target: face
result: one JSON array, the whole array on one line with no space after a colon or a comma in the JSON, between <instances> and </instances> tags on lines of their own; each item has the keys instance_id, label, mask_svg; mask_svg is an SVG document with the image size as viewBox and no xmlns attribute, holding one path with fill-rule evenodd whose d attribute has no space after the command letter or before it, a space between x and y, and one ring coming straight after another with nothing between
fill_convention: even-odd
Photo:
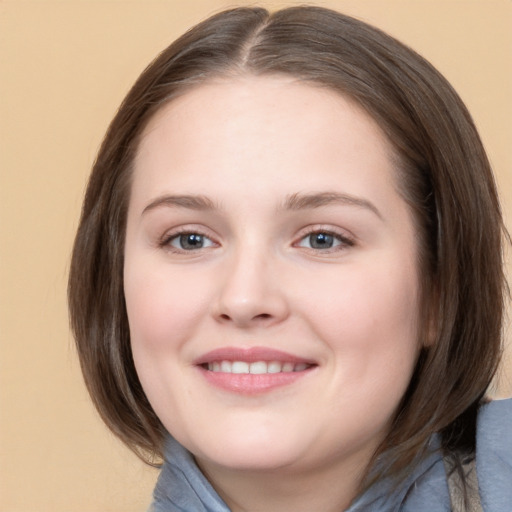
<instances>
[{"instance_id":1,"label":"face","mask_svg":"<svg viewBox=\"0 0 512 512\"><path fill-rule=\"evenodd\" d=\"M326 466L337 468L366 463L386 433L411 377L419 349L418 334L419 290L415 231L410 211L398 192L396 168L389 143L374 121L352 102L333 92L279 76L212 82L192 90L165 106L147 126L136 157L126 232L124 283L134 360L140 381L154 410L170 433L194 454L200 465L211 469L317 471Z\"/></svg>"}]
</instances>

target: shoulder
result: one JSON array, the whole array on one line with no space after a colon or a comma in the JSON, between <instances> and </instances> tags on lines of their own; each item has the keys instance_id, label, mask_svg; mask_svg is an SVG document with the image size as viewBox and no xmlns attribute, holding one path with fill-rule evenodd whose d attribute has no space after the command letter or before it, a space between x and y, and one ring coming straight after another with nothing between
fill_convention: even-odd
<instances>
[{"instance_id":1,"label":"shoulder","mask_svg":"<svg viewBox=\"0 0 512 512\"><path fill-rule=\"evenodd\" d=\"M482 406L479 411L477 425L477 456L483 456L487 453L494 453L499 456L499 460L503 462L507 462L509 466L512 464L512 399L496 400L488 403Z\"/></svg>"},{"instance_id":2,"label":"shoulder","mask_svg":"<svg viewBox=\"0 0 512 512\"><path fill-rule=\"evenodd\" d=\"M479 490L483 508L487 512L503 512L511 509L512 499L512 399L488 402L479 409L477 424L476 449L476 462ZM399 510L405 512L436 511L450 511L450 499L447 478L439 443L437 443L437 448L423 464L411 473L410 487Z\"/></svg>"},{"instance_id":3,"label":"shoulder","mask_svg":"<svg viewBox=\"0 0 512 512\"><path fill-rule=\"evenodd\" d=\"M489 402L481 406L478 417L478 428L483 427L491 426L498 428L511 423L509 423L512 419L512 398L509 399L495 400ZM509 438L511 437L510 429L505 428L504 431Z\"/></svg>"},{"instance_id":4,"label":"shoulder","mask_svg":"<svg viewBox=\"0 0 512 512\"><path fill-rule=\"evenodd\" d=\"M479 487L483 507L486 512L501 512L505 510L509 510L512 502L512 399L496 400L482 406L479 412L477 425L476 448L476 463Z\"/></svg>"}]
</instances>

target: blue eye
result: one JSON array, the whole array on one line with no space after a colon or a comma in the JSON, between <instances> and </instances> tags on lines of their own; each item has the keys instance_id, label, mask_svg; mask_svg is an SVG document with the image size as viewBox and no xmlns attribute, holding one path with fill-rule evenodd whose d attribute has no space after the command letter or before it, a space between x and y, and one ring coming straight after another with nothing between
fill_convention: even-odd
<instances>
[{"instance_id":1,"label":"blue eye","mask_svg":"<svg viewBox=\"0 0 512 512\"><path fill-rule=\"evenodd\" d=\"M169 239L168 244L172 247L176 249L187 251L191 251L213 246L214 244L210 239L203 235L196 233L190 232L192 233L183 233L173 237Z\"/></svg>"},{"instance_id":2,"label":"blue eye","mask_svg":"<svg viewBox=\"0 0 512 512\"><path fill-rule=\"evenodd\" d=\"M339 235L333 233L322 231L318 231L309 234L301 239L297 246L318 250L328 250L340 246L350 246L354 244L351 241Z\"/></svg>"},{"instance_id":3,"label":"blue eye","mask_svg":"<svg viewBox=\"0 0 512 512\"><path fill-rule=\"evenodd\" d=\"M315 233L308 236L309 245L313 248L318 249L332 248L335 242L334 236L330 234L324 233Z\"/></svg>"}]
</instances>

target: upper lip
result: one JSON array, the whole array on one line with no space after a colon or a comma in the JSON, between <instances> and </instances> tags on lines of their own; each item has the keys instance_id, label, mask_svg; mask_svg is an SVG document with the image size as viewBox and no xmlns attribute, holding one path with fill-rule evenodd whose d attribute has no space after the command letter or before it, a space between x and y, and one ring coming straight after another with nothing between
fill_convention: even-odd
<instances>
[{"instance_id":1,"label":"upper lip","mask_svg":"<svg viewBox=\"0 0 512 512\"><path fill-rule=\"evenodd\" d=\"M219 361L242 361L250 363L252 362L265 361L267 362L276 361L284 363L289 362L296 364L301 363L305 363L310 365L317 364L313 360L301 357L282 351L266 347L254 347L248 348L228 347L224 347L207 352L194 361L194 365L202 365Z\"/></svg>"}]
</instances>

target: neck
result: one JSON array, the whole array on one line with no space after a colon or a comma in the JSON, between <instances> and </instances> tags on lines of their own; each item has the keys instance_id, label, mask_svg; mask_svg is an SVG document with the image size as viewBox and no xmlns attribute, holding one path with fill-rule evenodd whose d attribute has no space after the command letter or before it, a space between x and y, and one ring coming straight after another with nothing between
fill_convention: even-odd
<instances>
[{"instance_id":1,"label":"neck","mask_svg":"<svg viewBox=\"0 0 512 512\"><path fill-rule=\"evenodd\" d=\"M258 512L272 510L272 512L311 512L311 510L321 510L325 512L338 512L347 509L356 496L365 473L365 466L349 460L341 468L339 464L304 472L290 468L260 471L228 469L206 462L197 461L203 472L222 499L226 502L232 512Z\"/></svg>"}]
</instances>

